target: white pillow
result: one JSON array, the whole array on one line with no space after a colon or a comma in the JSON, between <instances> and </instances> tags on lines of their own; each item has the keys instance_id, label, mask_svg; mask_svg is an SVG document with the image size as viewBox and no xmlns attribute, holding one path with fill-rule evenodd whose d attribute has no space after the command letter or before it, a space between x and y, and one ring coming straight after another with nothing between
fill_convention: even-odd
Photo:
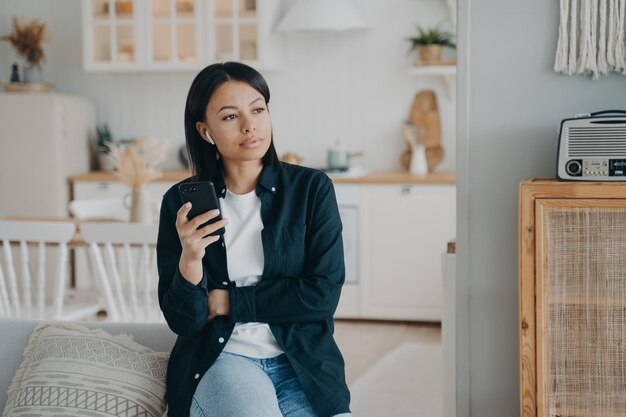
<instances>
[{"instance_id":1,"label":"white pillow","mask_svg":"<svg viewBox=\"0 0 626 417\"><path fill-rule=\"evenodd\" d=\"M160 417L166 411L165 394L165 378L169 353L156 352L133 341L130 336L124 335L113 336L102 330L91 330L75 324L54 322L40 324L33 332L24 353L24 359L17 372L8 391L8 400L2 417L33 416L84 416L99 417L124 416Z\"/></svg>"}]
</instances>

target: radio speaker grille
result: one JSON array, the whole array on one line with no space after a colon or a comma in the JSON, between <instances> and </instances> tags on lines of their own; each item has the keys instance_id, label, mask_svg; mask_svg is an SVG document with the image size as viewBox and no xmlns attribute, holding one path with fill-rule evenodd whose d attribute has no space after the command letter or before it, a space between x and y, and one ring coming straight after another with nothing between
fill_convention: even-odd
<instances>
[{"instance_id":1,"label":"radio speaker grille","mask_svg":"<svg viewBox=\"0 0 626 417\"><path fill-rule=\"evenodd\" d=\"M579 157L593 157L597 156L616 157L623 157L626 153L626 125L618 126L602 126L568 127L568 155L570 158Z\"/></svg>"}]
</instances>

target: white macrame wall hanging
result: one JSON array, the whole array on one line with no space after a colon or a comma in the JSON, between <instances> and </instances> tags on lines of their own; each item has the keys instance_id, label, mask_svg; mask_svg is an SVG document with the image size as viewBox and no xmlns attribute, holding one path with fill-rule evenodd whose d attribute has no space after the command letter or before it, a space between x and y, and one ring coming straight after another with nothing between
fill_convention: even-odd
<instances>
[{"instance_id":1,"label":"white macrame wall hanging","mask_svg":"<svg viewBox=\"0 0 626 417\"><path fill-rule=\"evenodd\" d=\"M626 74L626 27L625 23L626 15L626 0L560 0L560 23L558 41L554 68L556 72L572 75L577 74L591 75L593 79L598 79L601 74L606 74L611 71Z\"/></svg>"}]
</instances>

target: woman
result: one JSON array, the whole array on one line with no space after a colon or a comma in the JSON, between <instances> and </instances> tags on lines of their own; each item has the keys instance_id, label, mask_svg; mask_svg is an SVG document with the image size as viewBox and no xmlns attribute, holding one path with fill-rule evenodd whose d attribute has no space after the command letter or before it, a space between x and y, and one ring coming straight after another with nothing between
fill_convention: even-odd
<instances>
[{"instance_id":1,"label":"woman","mask_svg":"<svg viewBox=\"0 0 626 417\"><path fill-rule=\"evenodd\" d=\"M170 327L179 336L170 356L167 378L167 396L170 416L237 417L310 417L349 416L349 392L345 382L343 358L333 338L333 316L344 280L344 266L340 219L333 187L328 177L320 171L279 162L273 143L271 120L268 108L270 96L266 82L256 70L238 62L209 65L196 76L188 94L185 112L185 133L194 176L182 182L211 180L215 185L224 220L196 229L218 214L213 210L188 220L189 205L183 205L176 184L163 197L157 246L160 306ZM224 237L208 235L222 227L226 230Z\"/></svg>"}]
</instances>

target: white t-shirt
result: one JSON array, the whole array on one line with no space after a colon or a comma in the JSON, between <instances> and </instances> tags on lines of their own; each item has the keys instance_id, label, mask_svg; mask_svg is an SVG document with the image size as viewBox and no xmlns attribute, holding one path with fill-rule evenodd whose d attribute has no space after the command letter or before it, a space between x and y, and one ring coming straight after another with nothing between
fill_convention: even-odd
<instances>
[{"instance_id":1,"label":"white t-shirt","mask_svg":"<svg viewBox=\"0 0 626 417\"><path fill-rule=\"evenodd\" d=\"M260 281L264 266L264 257L261 234L263 227L261 216L261 203L254 190L249 193L241 195L234 194L227 190L224 198L220 200L222 216L230 221L225 229L224 240L226 246L227 264L229 277L239 287L256 285ZM236 323L232 334L224 349L224 351L256 358L269 358L277 356L283 352L267 324L254 322Z\"/></svg>"}]
</instances>

